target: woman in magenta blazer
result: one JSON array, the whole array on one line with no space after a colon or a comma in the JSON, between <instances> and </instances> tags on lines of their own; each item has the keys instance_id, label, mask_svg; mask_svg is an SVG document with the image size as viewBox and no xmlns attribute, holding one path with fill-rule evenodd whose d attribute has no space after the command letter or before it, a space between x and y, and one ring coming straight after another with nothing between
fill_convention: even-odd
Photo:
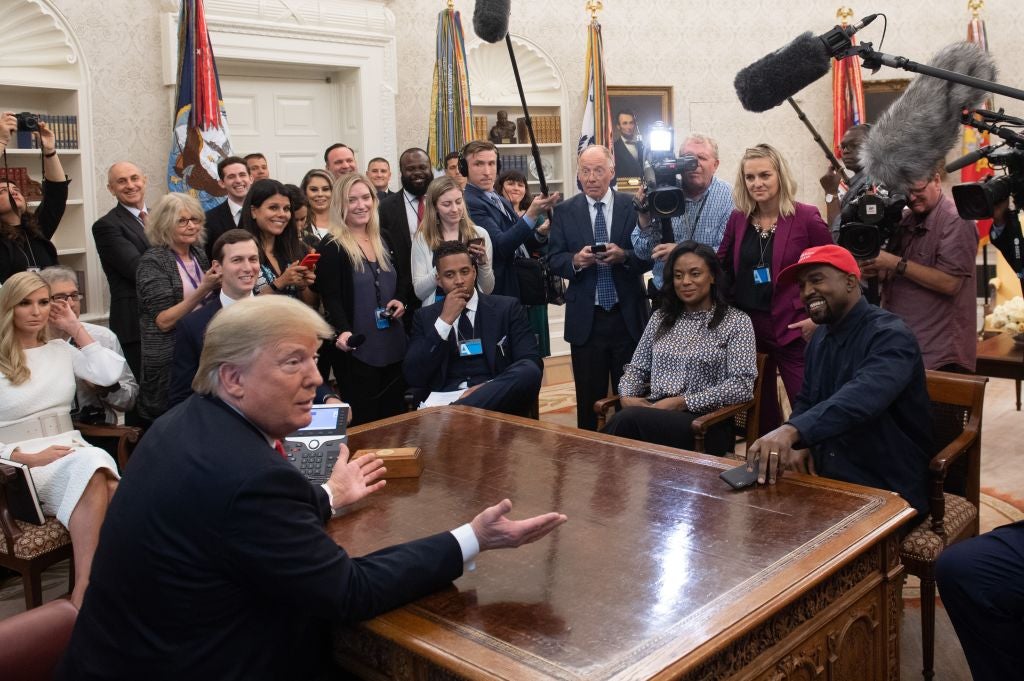
<instances>
[{"instance_id":1,"label":"woman in magenta blazer","mask_svg":"<svg viewBox=\"0 0 1024 681\"><path fill-rule=\"evenodd\" d=\"M731 302L750 316L754 326L758 352L768 354L760 414L760 429L762 435L782 423L774 380L776 369L781 374L790 402L796 398L802 384L805 342L814 331L814 324L808 319L795 282L776 286L775 277L786 267L796 262L805 248L832 243L830 233L817 208L794 201L796 186L787 163L777 150L764 143L745 150L734 188L735 209L730 217L718 256L731 281Z\"/></svg>"}]
</instances>

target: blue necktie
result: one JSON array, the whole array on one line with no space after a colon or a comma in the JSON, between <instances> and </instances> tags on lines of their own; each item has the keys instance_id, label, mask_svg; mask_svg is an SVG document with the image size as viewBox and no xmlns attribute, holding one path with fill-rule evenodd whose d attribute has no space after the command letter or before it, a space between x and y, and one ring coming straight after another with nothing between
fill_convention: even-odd
<instances>
[{"instance_id":1,"label":"blue necktie","mask_svg":"<svg viewBox=\"0 0 1024 681\"><path fill-rule=\"evenodd\" d=\"M604 310L610 310L618 301L610 265L597 263L597 302ZM596 211L594 222L594 233L595 243L607 243L609 239L603 208L604 203L599 201L594 203Z\"/></svg>"}]
</instances>

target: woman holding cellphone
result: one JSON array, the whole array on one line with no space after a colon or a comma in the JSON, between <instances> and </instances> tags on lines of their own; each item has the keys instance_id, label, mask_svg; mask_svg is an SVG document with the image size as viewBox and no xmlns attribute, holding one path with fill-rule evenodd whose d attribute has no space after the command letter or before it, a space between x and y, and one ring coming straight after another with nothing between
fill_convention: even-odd
<instances>
[{"instance_id":1,"label":"woman holding cellphone","mask_svg":"<svg viewBox=\"0 0 1024 681\"><path fill-rule=\"evenodd\" d=\"M443 241L461 241L467 244L472 258L477 267L477 281L480 291L488 295L494 289L494 276L491 263L492 249L490 238L486 230L473 224L468 217L461 190L455 180L446 175L433 180L427 188L425 209L422 220L413 238L411 249L412 280L415 293L425 306L434 303L439 292L436 279L436 270L433 264L433 253Z\"/></svg>"},{"instance_id":2,"label":"woman holding cellphone","mask_svg":"<svg viewBox=\"0 0 1024 681\"><path fill-rule=\"evenodd\" d=\"M337 334L333 355L333 368L341 397L351 405L355 425L396 415L405 411L402 366L407 344L404 326L400 321L406 310L406 304L398 297L400 291L407 290L408 274L397 266L393 250L379 227L377 193L369 181L363 174L353 173L339 179L332 195L330 233L320 244L317 287L323 303L326 318Z\"/></svg>"}]
</instances>

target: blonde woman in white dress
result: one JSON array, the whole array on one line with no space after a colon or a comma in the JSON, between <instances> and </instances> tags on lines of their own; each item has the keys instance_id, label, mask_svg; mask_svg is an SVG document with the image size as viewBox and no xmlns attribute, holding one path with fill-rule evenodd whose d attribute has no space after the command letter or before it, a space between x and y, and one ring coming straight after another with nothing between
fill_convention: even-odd
<instances>
[{"instance_id":1,"label":"blonde woman in white dress","mask_svg":"<svg viewBox=\"0 0 1024 681\"><path fill-rule=\"evenodd\" d=\"M462 190L452 178L444 176L433 180L428 187L426 194L426 204L422 220L413 238L411 249L411 274L415 293L425 306L434 304L437 291L436 271L433 261L433 254L443 241L461 241L467 244L478 271L477 285L484 294L491 294L495 283L492 265L492 245L488 232L470 221L464 202Z\"/></svg>"},{"instance_id":2,"label":"blonde woman in white dress","mask_svg":"<svg viewBox=\"0 0 1024 681\"><path fill-rule=\"evenodd\" d=\"M125 359L94 341L65 301L51 301L49 287L37 273L23 272L11 276L0 288L0 457L28 465L45 514L54 515L69 530L73 545L75 584L70 600L80 608L86 588L103 518L119 478L114 460L105 451L89 445L71 423L70 411L78 377L99 385L115 384L124 367ZM47 339L50 324L69 336L69 341Z\"/></svg>"}]
</instances>

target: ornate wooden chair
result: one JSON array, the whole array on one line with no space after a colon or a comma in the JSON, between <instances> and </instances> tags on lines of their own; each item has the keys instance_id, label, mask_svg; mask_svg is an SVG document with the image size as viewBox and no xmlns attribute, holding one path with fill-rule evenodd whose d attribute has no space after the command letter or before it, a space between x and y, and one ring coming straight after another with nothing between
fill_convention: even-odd
<instances>
[{"instance_id":1,"label":"ornate wooden chair","mask_svg":"<svg viewBox=\"0 0 1024 681\"><path fill-rule=\"evenodd\" d=\"M986 377L957 374L937 371L927 371L927 379L935 443L938 453L931 459L930 470L929 514L915 526L904 539L899 553L908 573L918 576L920 582L923 675L926 680L933 678L936 585L934 575L935 562L944 548L958 541L977 535L979 529L980 468L982 414Z\"/></svg>"},{"instance_id":2,"label":"ornate wooden chair","mask_svg":"<svg viewBox=\"0 0 1024 681\"><path fill-rule=\"evenodd\" d=\"M753 398L745 402L725 406L694 419L691 426L694 434L694 449L698 452L704 452L705 435L712 426L728 420L734 420L738 416L743 416L746 445L749 447L757 438L760 402L764 373L764 366L768 355L758 353L757 358L757 375L753 388ZM597 415L597 429L602 429L610 415L620 407L620 396L612 396L597 401L593 407Z\"/></svg>"},{"instance_id":3,"label":"ornate wooden chair","mask_svg":"<svg viewBox=\"0 0 1024 681\"><path fill-rule=\"evenodd\" d=\"M42 603L41 573L52 565L66 559L73 559L71 537L66 528L54 517L47 516L42 526L14 519L9 510L7 499L7 485L15 480L15 472L7 466L0 470L0 531L3 535L0 544L0 564L21 574L25 593L26 607L30 609ZM143 433L139 428L122 426L75 423L76 427L86 439L115 438L116 444L114 454L122 471L126 465L131 452ZM69 572L69 591L74 588L74 565L72 561Z\"/></svg>"}]
</instances>

